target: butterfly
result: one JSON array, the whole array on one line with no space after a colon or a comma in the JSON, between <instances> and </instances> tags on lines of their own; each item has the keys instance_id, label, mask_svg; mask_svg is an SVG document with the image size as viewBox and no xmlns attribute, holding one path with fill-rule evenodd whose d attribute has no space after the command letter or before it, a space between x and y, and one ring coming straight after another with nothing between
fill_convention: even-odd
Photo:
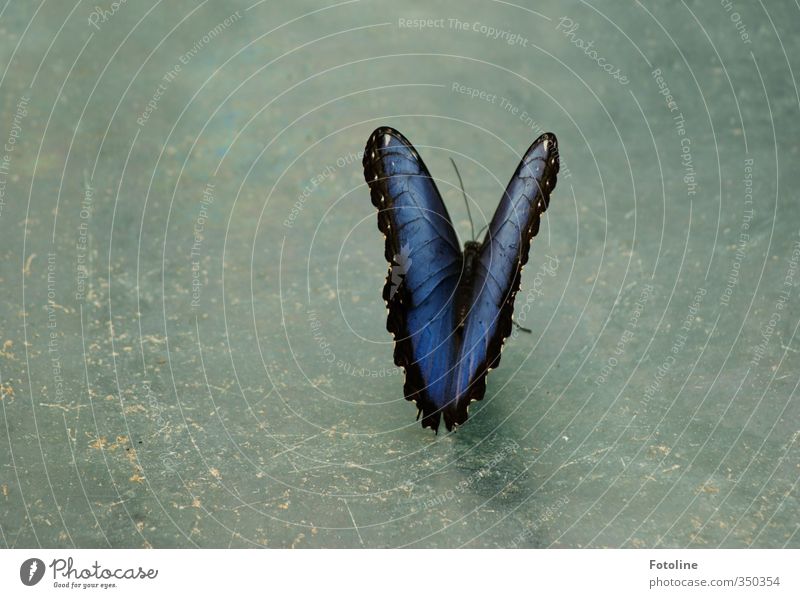
<instances>
[{"instance_id":1,"label":"butterfly","mask_svg":"<svg viewBox=\"0 0 800 598\"><path fill-rule=\"evenodd\" d=\"M448 431L468 420L468 404L485 396L487 372L498 366L504 340L510 335L515 296L520 286L521 271L528 259L531 238L538 233L542 213L547 209L559 168L558 141L553 133L542 134L527 151L509 182L482 241L468 240L462 249L443 200L419 153L402 134L390 127L379 127L368 139L363 158L364 176L370 190L372 203L378 210L378 228L385 236L385 257L390 266L382 294L388 308L387 329L395 337L394 362L405 370L404 398L416 403L423 426L438 430L442 416Z\"/></svg>"}]
</instances>

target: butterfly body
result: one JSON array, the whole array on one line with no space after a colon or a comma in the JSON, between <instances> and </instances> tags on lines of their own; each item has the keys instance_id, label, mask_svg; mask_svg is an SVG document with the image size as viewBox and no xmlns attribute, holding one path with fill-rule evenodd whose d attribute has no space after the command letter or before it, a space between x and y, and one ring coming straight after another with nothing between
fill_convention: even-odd
<instances>
[{"instance_id":1,"label":"butterfly body","mask_svg":"<svg viewBox=\"0 0 800 598\"><path fill-rule=\"evenodd\" d=\"M475 277L475 271L477 259L482 245L478 242L473 241L469 241L464 244L461 274L455 297L456 302L454 328L458 333L462 332L470 309L470 298L472 294L472 287Z\"/></svg>"},{"instance_id":2,"label":"butterfly body","mask_svg":"<svg viewBox=\"0 0 800 598\"><path fill-rule=\"evenodd\" d=\"M462 249L436 185L417 151L397 130L382 126L369 137L363 160L365 178L371 190L372 203L378 208L378 228L386 235L385 256L390 265L383 294L389 310L387 329L395 336L394 362L406 370L405 397L416 403L424 426L437 430L443 416L448 431L466 421L468 404L484 397L486 373L498 365L504 339L510 334L514 299L519 287L522 266L527 262L531 238L538 232L541 214L546 210L559 168L556 137L548 132L538 138L525 154L505 192L482 241L467 241Z\"/></svg>"}]
</instances>

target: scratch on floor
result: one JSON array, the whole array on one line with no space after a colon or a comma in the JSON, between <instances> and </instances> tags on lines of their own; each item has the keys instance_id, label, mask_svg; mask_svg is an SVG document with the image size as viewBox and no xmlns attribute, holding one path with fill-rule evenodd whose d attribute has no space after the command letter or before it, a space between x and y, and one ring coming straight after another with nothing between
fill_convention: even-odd
<instances>
[{"instance_id":1,"label":"scratch on floor","mask_svg":"<svg viewBox=\"0 0 800 598\"><path fill-rule=\"evenodd\" d=\"M342 499L347 509L349 514L355 530L358 536L361 546L364 547L364 543L363 538L360 533L360 531L357 525L352 512L346 499Z\"/></svg>"},{"instance_id":2,"label":"scratch on floor","mask_svg":"<svg viewBox=\"0 0 800 598\"><path fill-rule=\"evenodd\" d=\"M228 546L228 549L230 549L232 545L233 540L236 535L237 532L238 522L234 527Z\"/></svg>"}]
</instances>

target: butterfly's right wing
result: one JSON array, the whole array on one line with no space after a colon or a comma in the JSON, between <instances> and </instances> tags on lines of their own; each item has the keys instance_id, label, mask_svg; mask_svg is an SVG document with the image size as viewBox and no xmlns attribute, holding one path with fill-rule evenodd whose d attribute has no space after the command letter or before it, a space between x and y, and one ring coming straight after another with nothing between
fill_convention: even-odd
<instances>
[{"instance_id":1,"label":"butterfly's right wing","mask_svg":"<svg viewBox=\"0 0 800 598\"><path fill-rule=\"evenodd\" d=\"M507 187L490 224L478 256L473 283L472 298L464 329L463 341L453 378L451 395L456 399L444 415L449 430L452 425L463 423L467 418L467 407L472 400L480 400L484 396L486 375L489 370L498 367L503 340L510 334L515 296L519 288L522 267L527 263L531 240L538 232L542 215L549 205L550 194L556 184L559 165L557 138L551 133L545 133L538 138L527 151Z\"/></svg>"},{"instance_id":2,"label":"butterfly's right wing","mask_svg":"<svg viewBox=\"0 0 800 598\"><path fill-rule=\"evenodd\" d=\"M387 328L395 337L394 361L407 372L404 390L406 399L415 401L423 416L422 425L437 430L442 410L450 399L448 389L455 352L453 345L453 298L462 270L462 254L450 218L435 184L418 153L402 134L389 127L382 127L375 130L368 140L363 158L364 174L371 191L372 202L378 209L378 227L386 235L385 256L390 265L383 295L389 310Z\"/></svg>"}]
</instances>

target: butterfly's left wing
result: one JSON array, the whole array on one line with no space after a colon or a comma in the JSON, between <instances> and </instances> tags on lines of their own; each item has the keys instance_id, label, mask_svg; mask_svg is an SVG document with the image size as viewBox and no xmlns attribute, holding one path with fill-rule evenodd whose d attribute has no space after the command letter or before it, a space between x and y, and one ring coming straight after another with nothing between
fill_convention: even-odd
<instances>
[{"instance_id":1,"label":"butterfly's left wing","mask_svg":"<svg viewBox=\"0 0 800 598\"><path fill-rule=\"evenodd\" d=\"M372 202L378 209L378 227L386 235L385 256L390 266L384 290L384 299L389 310L386 327L395 337L395 363L406 370L404 391L407 399L415 402L422 416L422 426L438 430L442 409L450 402L449 387L456 351L453 332L453 301L462 272L462 252L449 215L433 180L418 153L403 135L389 127L381 127L373 132L367 143L363 161L365 178L370 188Z\"/></svg>"},{"instance_id":2,"label":"butterfly's left wing","mask_svg":"<svg viewBox=\"0 0 800 598\"><path fill-rule=\"evenodd\" d=\"M514 299L519 288L522 267L527 263L531 240L538 232L542 213L547 209L551 192L555 186L559 164L557 141L553 133L545 133L536 140L527 151L505 191L484 238L475 271L470 311L466 319L457 368L452 382L453 386L451 393L456 400L454 412L447 424L462 424L467 418L467 407L472 400L480 400L484 397L486 373L499 364L503 340L511 334Z\"/></svg>"}]
</instances>

